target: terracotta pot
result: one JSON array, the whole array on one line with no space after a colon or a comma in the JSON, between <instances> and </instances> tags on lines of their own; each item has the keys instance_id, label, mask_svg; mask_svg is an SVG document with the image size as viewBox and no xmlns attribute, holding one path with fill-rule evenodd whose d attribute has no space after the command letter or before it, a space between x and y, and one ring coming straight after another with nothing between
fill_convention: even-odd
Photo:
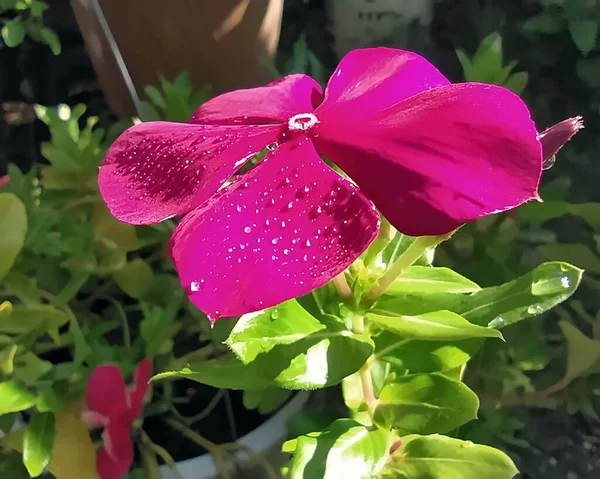
<instances>
[{"instance_id":1,"label":"terracotta pot","mask_svg":"<svg viewBox=\"0 0 600 479\"><path fill-rule=\"evenodd\" d=\"M190 71L194 86L198 89L210 84L216 94L233 89L260 85L269 80L270 76L262 64L261 58L274 58L279 38L283 8L283 0L146 0L71 0L75 15L101 86L112 109L121 117L136 114L136 94L141 95L146 85L156 84L161 74L172 80L183 71Z\"/></svg>"}]
</instances>

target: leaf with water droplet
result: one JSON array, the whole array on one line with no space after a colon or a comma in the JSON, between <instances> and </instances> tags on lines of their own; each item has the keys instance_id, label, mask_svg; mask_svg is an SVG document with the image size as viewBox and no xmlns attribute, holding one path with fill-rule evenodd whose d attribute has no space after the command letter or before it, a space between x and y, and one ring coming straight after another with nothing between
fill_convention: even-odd
<instances>
[{"instance_id":1,"label":"leaf with water droplet","mask_svg":"<svg viewBox=\"0 0 600 479\"><path fill-rule=\"evenodd\" d=\"M409 315L419 315L444 309L457 313L470 322L482 326L488 326L499 329L547 311L570 297L579 286L584 271L567 263L557 262L548 262L537 267L527 274L499 286L491 287L469 294L433 293L419 293L392 295L385 294L372 308L373 312L386 315L402 314Z\"/></svg>"},{"instance_id":2,"label":"leaf with water droplet","mask_svg":"<svg viewBox=\"0 0 600 479\"><path fill-rule=\"evenodd\" d=\"M341 323L324 324L305 310L294 299L271 309L242 316L235 326L226 342L242 362L249 365L261 364L261 375L273 380L279 386L292 389L310 389L336 384L344 378L359 369L373 351L373 343L367 338L353 333L343 327Z\"/></svg>"}]
</instances>

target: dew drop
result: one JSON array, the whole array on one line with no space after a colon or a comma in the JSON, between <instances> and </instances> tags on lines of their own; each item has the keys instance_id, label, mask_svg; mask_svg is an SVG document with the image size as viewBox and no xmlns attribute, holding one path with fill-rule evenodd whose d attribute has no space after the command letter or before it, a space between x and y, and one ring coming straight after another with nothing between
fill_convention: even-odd
<instances>
[{"instance_id":1,"label":"dew drop","mask_svg":"<svg viewBox=\"0 0 600 479\"><path fill-rule=\"evenodd\" d=\"M246 233L250 233L251 232L251 228L250 226L246 226L244 229L245 234Z\"/></svg>"},{"instance_id":2,"label":"dew drop","mask_svg":"<svg viewBox=\"0 0 600 479\"><path fill-rule=\"evenodd\" d=\"M271 313L271 318L274 320L278 319L279 315L280 314L278 309L273 309Z\"/></svg>"},{"instance_id":3,"label":"dew drop","mask_svg":"<svg viewBox=\"0 0 600 479\"><path fill-rule=\"evenodd\" d=\"M201 285L200 281L195 280L190 283L188 288L191 293L192 291L192 293L200 291L201 287Z\"/></svg>"}]
</instances>

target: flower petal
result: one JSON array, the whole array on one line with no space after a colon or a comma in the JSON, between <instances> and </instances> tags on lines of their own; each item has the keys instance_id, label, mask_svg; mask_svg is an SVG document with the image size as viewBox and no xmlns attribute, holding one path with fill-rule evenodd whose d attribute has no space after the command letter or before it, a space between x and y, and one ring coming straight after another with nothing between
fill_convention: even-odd
<instances>
[{"instance_id":1,"label":"flower petal","mask_svg":"<svg viewBox=\"0 0 600 479\"><path fill-rule=\"evenodd\" d=\"M103 439L103 448L98 452L97 461L97 471L102 479L122 479L126 474L132 465L134 456L130 428L123 424L116 422L108 425L105 429L102 435Z\"/></svg>"},{"instance_id":2,"label":"flower petal","mask_svg":"<svg viewBox=\"0 0 600 479\"><path fill-rule=\"evenodd\" d=\"M366 196L372 200L386 218L402 233L415 236L444 234L473 219L512 208L536 197L542 163L541 145L536 138L536 130L527 108L518 96L501 87L471 83L445 86L416 95L368 120L356 116L340 118L337 123L321 123L315 143L319 152L338 164L358 185Z\"/></svg>"},{"instance_id":3,"label":"flower petal","mask_svg":"<svg viewBox=\"0 0 600 479\"><path fill-rule=\"evenodd\" d=\"M379 218L371 203L362 196L356 187L329 168L317 155L311 141L287 142L267 156L263 162L212 199L186 216L176 229L171 239L170 250L181 280L193 302L213 320L223 316L235 316L269 307L304 294L322 285L341 272L361 254L377 234Z\"/></svg>"},{"instance_id":4,"label":"flower petal","mask_svg":"<svg viewBox=\"0 0 600 479\"><path fill-rule=\"evenodd\" d=\"M100 191L113 216L122 221L133 224L145 224L156 223L168 218L182 214L199 205L216 191L247 160L278 138L279 126L206 126L164 122L149 122L134 126L121 135L112 145L100 169L99 178Z\"/></svg>"},{"instance_id":5,"label":"flower petal","mask_svg":"<svg viewBox=\"0 0 600 479\"><path fill-rule=\"evenodd\" d=\"M142 411L144 398L148 389L150 380L152 376L152 364L150 360L144 358L138 365L135 371L134 378L134 388L128 392L131 415L131 420L132 422L139 417Z\"/></svg>"},{"instance_id":6,"label":"flower petal","mask_svg":"<svg viewBox=\"0 0 600 479\"><path fill-rule=\"evenodd\" d=\"M380 111L423 91L450 83L434 66L421 56L407 51L380 47L354 50L347 54L341 61L330 79L325 92L325 99L316 112L321 121L335 120L349 114L354 117L364 117Z\"/></svg>"},{"instance_id":7,"label":"flower petal","mask_svg":"<svg viewBox=\"0 0 600 479\"><path fill-rule=\"evenodd\" d=\"M120 415L127 410L127 403L126 388L123 376L119 367L115 365L100 365L93 370L88 380L86 392L86 403L89 409L100 414L109 420Z\"/></svg>"},{"instance_id":8,"label":"flower petal","mask_svg":"<svg viewBox=\"0 0 600 479\"><path fill-rule=\"evenodd\" d=\"M319 84L309 76L301 74L294 74L282 78L262 87L238 90L220 95L205 103L196 110L190 119L190 123L227 125L242 124L283 123L296 114L312 112L320 102L322 98L322 90Z\"/></svg>"}]
</instances>

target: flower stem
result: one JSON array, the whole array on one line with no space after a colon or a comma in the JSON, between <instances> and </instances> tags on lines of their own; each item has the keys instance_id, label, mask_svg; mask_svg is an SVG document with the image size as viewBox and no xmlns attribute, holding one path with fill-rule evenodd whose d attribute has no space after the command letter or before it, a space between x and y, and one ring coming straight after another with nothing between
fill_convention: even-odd
<instances>
[{"instance_id":1,"label":"flower stem","mask_svg":"<svg viewBox=\"0 0 600 479\"><path fill-rule=\"evenodd\" d=\"M379 232L377 236L367 251L364 261L365 266L369 266L374 261L378 254L385 249L394 238L396 234L396 230L391 225L382 215L381 217L381 222Z\"/></svg>"},{"instance_id":2,"label":"flower stem","mask_svg":"<svg viewBox=\"0 0 600 479\"><path fill-rule=\"evenodd\" d=\"M337 291L340 298L344 303L348 304L352 304L353 300L353 294L351 289L346 279L344 271L331 280Z\"/></svg>"},{"instance_id":3,"label":"flower stem","mask_svg":"<svg viewBox=\"0 0 600 479\"><path fill-rule=\"evenodd\" d=\"M374 411L377 400L374 391L371 371L370 366L371 362L371 358L368 358L358 372L362 387L363 399L367 405L368 411L371 418L373 421ZM364 334L365 330L364 320L364 316L360 315L355 315L352 320L352 329L357 334Z\"/></svg>"},{"instance_id":4,"label":"flower stem","mask_svg":"<svg viewBox=\"0 0 600 479\"><path fill-rule=\"evenodd\" d=\"M416 238L415 240L385 272L363 298L363 306L368 307L375 303L379 298L398 276L402 274L420 258L427 249L436 246L450 237L450 235L442 236L424 236Z\"/></svg>"}]
</instances>

